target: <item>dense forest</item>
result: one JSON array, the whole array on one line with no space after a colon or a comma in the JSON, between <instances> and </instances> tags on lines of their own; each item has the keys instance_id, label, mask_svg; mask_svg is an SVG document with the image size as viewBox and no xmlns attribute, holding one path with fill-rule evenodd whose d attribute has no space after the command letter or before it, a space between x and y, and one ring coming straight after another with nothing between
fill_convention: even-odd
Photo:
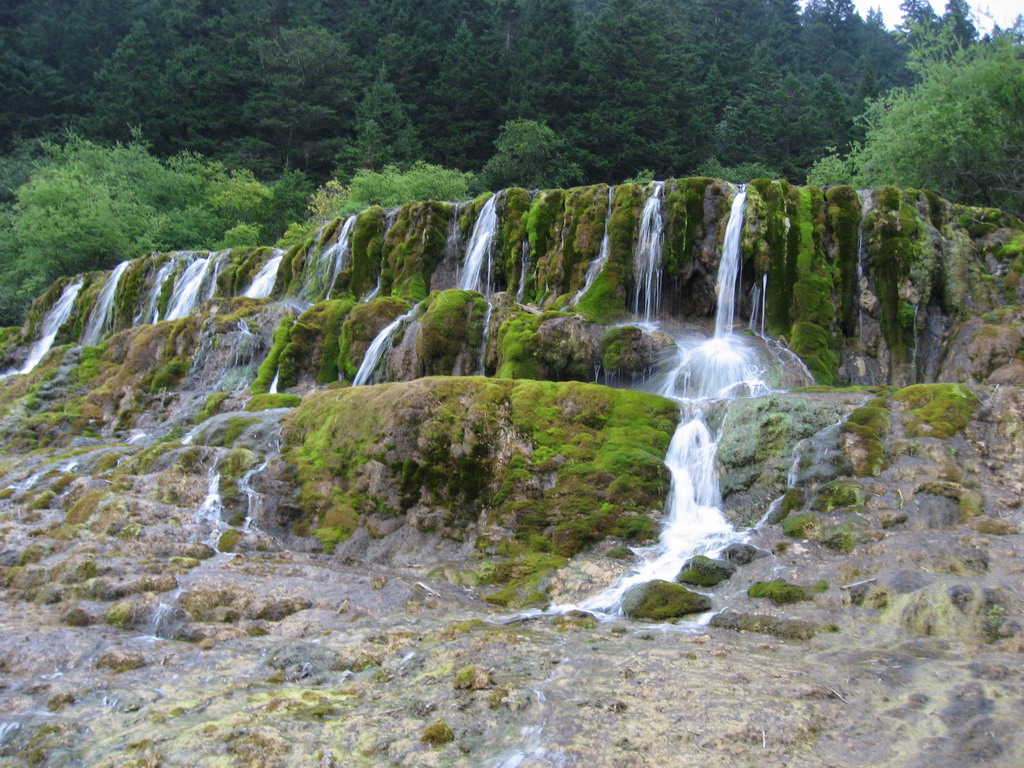
<instances>
[{"instance_id":1,"label":"dense forest","mask_svg":"<svg viewBox=\"0 0 1024 768\"><path fill-rule=\"evenodd\" d=\"M149 249L224 246L274 242L291 226L306 227L310 209L326 215L362 202L399 202L411 195L463 196L513 183L534 187L700 174L741 181L767 176L823 184L845 181L929 186L966 201L1022 209L1022 23L981 37L964 0L951 0L940 16L923 0L904 0L902 24L890 32L877 11L862 19L849 0L475 0L324 2L320 0L59 0L43 4L13 0L0 7L0 248L6 265L0 279L0 324L19 322L28 298L59 274L111 265ZM958 122L947 130L950 144L977 143L970 130L985 135L984 145L958 154L952 169L929 108L939 105ZM905 167L916 149L880 147L886 132L933 148L930 168ZM949 98L967 103L959 114Z\"/></svg>"}]
</instances>

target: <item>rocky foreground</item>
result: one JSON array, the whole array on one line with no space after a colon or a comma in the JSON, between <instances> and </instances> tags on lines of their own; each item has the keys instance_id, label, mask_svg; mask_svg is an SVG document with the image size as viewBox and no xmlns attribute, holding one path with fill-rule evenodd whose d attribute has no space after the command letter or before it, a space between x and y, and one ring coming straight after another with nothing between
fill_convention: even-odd
<instances>
[{"instance_id":1,"label":"rocky foreground","mask_svg":"<svg viewBox=\"0 0 1024 768\"><path fill-rule=\"evenodd\" d=\"M315 536L296 535L283 482L315 493L320 480L298 457L314 422L323 430L340 407L365 412L374 425L335 436L322 453L368 449L360 438L378 435L434 402L461 402L463 414L433 412L437 419L471 422L474 405L513 382L438 379L326 393L298 407L221 416L178 439L145 445L88 437L3 458L3 507L2 754L5 765L608 765L958 765L1020 765L1024 746L1015 726L1024 704L1020 599L1024 393L1018 388L925 385L898 390L806 391L731 404L746 427L722 444L723 488L747 498L785 495L734 558L732 576L705 591L717 610L709 625L623 620L600 623L587 613L536 614L547 603L571 603L609 584L637 557L622 547L621 519L595 542L555 537L546 553L516 547L508 519L439 519L417 500L402 514L385 511L326 555ZM545 384L553 397L576 397L580 424L609 412L601 386ZM249 454L276 441L283 422L285 440L246 494ZM224 472L219 516L203 516L213 466L233 462L243 468ZM353 480L361 488L389 472L386 459ZM425 446L389 446L407 466ZM372 410L381 397L403 400L410 409ZM534 504L557 516L557 505L537 489ZM446 456L458 458L467 445L452 443ZM526 429L510 411L507 431ZM653 421L651 445L663 442ZM847 426L828 429L837 413Z\"/></svg>"}]
</instances>

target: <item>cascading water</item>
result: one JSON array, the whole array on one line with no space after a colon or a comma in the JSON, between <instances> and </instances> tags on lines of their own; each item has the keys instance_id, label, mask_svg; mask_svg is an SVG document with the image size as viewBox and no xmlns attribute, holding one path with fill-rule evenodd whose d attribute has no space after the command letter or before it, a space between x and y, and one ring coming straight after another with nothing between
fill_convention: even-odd
<instances>
[{"instance_id":1,"label":"cascading water","mask_svg":"<svg viewBox=\"0 0 1024 768\"><path fill-rule=\"evenodd\" d=\"M155 323L159 321L159 302L165 283L172 273L177 263L178 257L177 255L168 259L159 269L154 279L153 284L142 309L134 321L135 325L146 323Z\"/></svg>"},{"instance_id":2,"label":"cascading water","mask_svg":"<svg viewBox=\"0 0 1024 768\"><path fill-rule=\"evenodd\" d=\"M86 346L93 346L99 343L110 328L115 292L122 276L132 262L126 260L117 265L105 283L87 320L81 338L81 345Z\"/></svg>"},{"instance_id":3,"label":"cascading water","mask_svg":"<svg viewBox=\"0 0 1024 768\"><path fill-rule=\"evenodd\" d=\"M220 490L221 473L215 468L211 468L209 475L209 480L206 497L197 510L195 516L195 524L200 525L206 525L212 528L211 541L215 541L218 533L223 525L221 514L223 510L222 498Z\"/></svg>"},{"instance_id":4,"label":"cascading water","mask_svg":"<svg viewBox=\"0 0 1024 768\"><path fill-rule=\"evenodd\" d=\"M662 280L661 269L663 226L661 207L664 182L656 182L642 212L640 229L633 262L634 293L631 308L633 313L644 322L654 322L660 309Z\"/></svg>"},{"instance_id":5,"label":"cascading water","mask_svg":"<svg viewBox=\"0 0 1024 768\"><path fill-rule=\"evenodd\" d=\"M275 373L275 375L269 387L268 392L270 394L278 394L279 380L280 372L279 368Z\"/></svg>"},{"instance_id":6,"label":"cascading water","mask_svg":"<svg viewBox=\"0 0 1024 768\"><path fill-rule=\"evenodd\" d=\"M476 221L467 249L459 286L461 290L478 291L486 296L491 291L491 267L490 248L497 226L497 213L496 208L498 193L490 197L482 208Z\"/></svg>"},{"instance_id":7,"label":"cascading water","mask_svg":"<svg viewBox=\"0 0 1024 768\"><path fill-rule=\"evenodd\" d=\"M328 298L338 275L344 266L344 260L349 251L350 238L357 216L351 214L342 224L335 242L329 247L322 250L317 254L313 254L323 234L323 227L317 234L306 256L306 260L297 297L302 301L312 303Z\"/></svg>"},{"instance_id":8,"label":"cascading water","mask_svg":"<svg viewBox=\"0 0 1024 768\"><path fill-rule=\"evenodd\" d=\"M397 318L379 332L370 345L366 352L351 386L359 386L376 383L379 374L379 370L391 349L394 339L410 320L414 319L419 311L420 305L416 305L406 313Z\"/></svg>"},{"instance_id":9,"label":"cascading water","mask_svg":"<svg viewBox=\"0 0 1024 768\"><path fill-rule=\"evenodd\" d=\"M191 262L176 282L169 300L166 314L163 320L174 320L188 316L192 311L198 302L201 290L212 261L212 255Z\"/></svg>"},{"instance_id":10,"label":"cascading water","mask_svg":"<svg viewBox=\"0 0 1024 768\"><path fill-rule=\"evenodd\" d=\"M605 614L617 614L623 596L631 587L655 579L674 580L686 559L696 555L715 555L731 543L745 537L727 521L720 510L721 498L715 464L717 441L705 423L705 408L711 401L743 395L758 395L770 390L762 379L763 369L742 337L732 333L736 275L723 274L729 270L738 271L740 234L743 222L743 193L741 189L731 208L719 271L719 294L714 336L709 339L677 339L679 350L678 363L660 387L660 393L681 402L682 417L670 444L665 462L671 476L671 488L667 502L668 517L658 545L647 553L648 559L611 588L580 604L579 608Z\"/></svg>"},{"instance_id":11,"label":"cascading water","mask_svg":"<svg viewBox=\"0 0 1024 768\"><path fill-rule=\"evenodd\" d=\"M742 232L743 212L746 196L745 188L741 186L732 203L729 221L726 231L717 283L718 306L716 314L715 336L718 338L731 331L734 321L736 285L741 262L740 253L740 241Z\"/></svg>"},{"instance_id":12,"label":"cascading water","mask_svg":"<svg viewBox=\"0 0 1024 768\"><path fill-rule=\"evenodd\" d=\"M69 318L75 301L82 287L82 282L78 281L66 287L57 301L45 315L41 324L40 337L31 347L27 358L21 369L16 373L27 374L33 370L52 347L60 329Z\"/></svg>"},{"instance_id":13,"label":"cascading water","mask_svg":"<svg viewBox=\"0 0 1024 768\"><path fill-rule=\"evenodd\" d=\"M590 289L599 274L607 261L610 249L610 223L614 193L614 187L609 187L604 233L598 255L589 266L585 276L584 285L572 300L571 306L575 306Z\"/></svg>"},{"instance_id":14,"label":"cascading water","mask_svg":"<svg viewBox=\"0 0 1024 768\"><path fill-rule=\"evenodd\" d=\"M283 252L279 251L268 260L257 274L248 288L244 291L243 296L250 298L267 298L273 290L280 265L284 256Z\"/></svg>"}]
</instances>

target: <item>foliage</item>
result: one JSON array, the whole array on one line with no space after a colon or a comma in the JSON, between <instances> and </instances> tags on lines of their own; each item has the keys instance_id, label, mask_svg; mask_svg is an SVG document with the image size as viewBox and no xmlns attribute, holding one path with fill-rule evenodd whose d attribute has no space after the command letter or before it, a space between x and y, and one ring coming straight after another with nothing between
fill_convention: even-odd
<instances>
[{"instance_id":1,"label":"foliage","mask_svg":"<svg viewBox=\"0 0 1024 768\"><path fill-rule=\"evenodd\" d=\"M471 186L474 182L474 175L422 162L418 162L405 170L395 166L386 166L380 171L359 169L348 184L348 196L342 199L336 215L345 215L362 211L372 206L397 207L407 202L432 200L443 201L469 200Z\"/></svg>"},{"instance_id":2,"label":"foliage","mask_svg":"<svg viewBox=\"0 0 1024 768\"><path fill-rule=\"evenodd\" d=\"M776 170L768 167L762 163L758 162L741 163L730 167L725 166L715 158L710 158L697 167L695 175L713 178L720 178L733 183L745 183L757 178L778 178L782 175Z\"/></svg>"},{"instance_id":3,"label":"foliage","mask_svg":"<svg viewBox=\"0 0 1024 768\"><path fill-rule=\"evenodd\" d=\"M849 161L856 171L856 181L864 186L899 185L932 189L952 199L1024 212L1024 49L1003 37L993 43L959 50L951 56L935 55L917 59L922 82L912 88L895 90L872 103L866 115L867 135L864 144L850 155Z\"/></svg>"},{"instance_id":4,"label":"foliage","mask_svg":"<svg viewBox=\"0 0 1024 768\"><path fill-rule=\"evenodd\" d=\"M161 161L137 141L106 147L71 134L63 143L43 142L41 157L33 161L27 180L13 191L14 205L0 216L0 245L9 265L0 278L0 313L7 322L18 322L29 299L62 275L111 268L119 262L157 250L258 245L284 228L281 217L295 215L294 199L305 187L304 179L292 175L268 187L247 171L234 171L186 153Z\"/></svg>"},{"instance_id":5,"label":"foliage","mask_svg":"<svg viewBox=\"0 0 1024 768\"><path fill-rule=\"evenodd\" d=\"M528 188L549 188L562 187L579 180L581 173L578 166L564 159L565 145L547 125L531 120L519 120L505 122L494 145L497 151L483 168L484 185L492 189L516 186Z\"/></svg>"}]
</instances>

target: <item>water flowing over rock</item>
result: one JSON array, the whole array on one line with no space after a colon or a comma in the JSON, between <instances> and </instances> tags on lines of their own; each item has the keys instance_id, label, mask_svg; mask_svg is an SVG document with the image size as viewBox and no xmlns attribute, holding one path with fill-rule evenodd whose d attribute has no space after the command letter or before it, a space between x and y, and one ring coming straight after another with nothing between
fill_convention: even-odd
<instances>
[{"instance_id":1,"label":"water flowing over rock","mask_svg":"<svg viewBox=\"0 0 1024 768\"><path fill-rule=\"evenodd\" d=\"M1021 765L1024 743L1017 733L1023 614L1017 590L1024 523L1021 262L1024 222L1000 211L957 206L924 191L800 187L761 178L739 189L722 180L696 178L533 192L515 188L455 205L431 200L330 220L294 247L148 254L107 271L56 281L33 303L23 328L0 329L0 522L0 764L365 764L485 766L675 764L686 754L707 765Z\"/></svg>"},{"instance_id":2,"label":"water flowing over rock","mask_svg":"<svg viewBox=\"0 0 1024 768\"><path fill-rule=\"evenodd\" d=\"M82 346L91 346L97 344L110 328L115 293L122 276L131 264L131 261L123 261L115 268L105 282L94 307L87 320L82 333L81 342Z\"/></svg>"}]
</instances>

